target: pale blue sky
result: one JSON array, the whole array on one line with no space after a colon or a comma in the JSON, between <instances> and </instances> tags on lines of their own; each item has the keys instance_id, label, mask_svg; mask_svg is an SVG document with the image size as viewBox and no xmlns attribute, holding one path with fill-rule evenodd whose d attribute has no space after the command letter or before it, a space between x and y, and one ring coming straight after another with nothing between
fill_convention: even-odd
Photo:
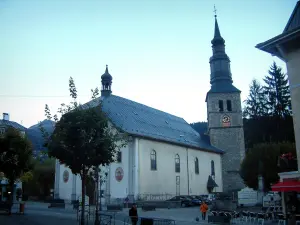
<instances>
[{"instance_id":1,"label":"pale blue sky","mask_svg":"<svg viewBox=\"0 0 300 225\"><path fill-rule=\"evenodd\" d=\"M242 100L246 98L250 81L254 78L262 79L274 59L285 71L285 64L276 58L255 48L256 44L280 34L283 30L298 0L117 0L0 0L0 113L9 112L11 120L21 123L27 127L44 119L44 105L48 103L52 111L56 111L61 102L69 102L68 80L71 75L74 79L79 93L79 99L82 103L89 100L91 88L99 87L106 63L113 78L113 94L125 97L184 118L187 122L206 121L206 109L205 96L210 87L209 80L210 75L209 58L212 54L210 41L213 37L214 24L213 5L216 5L221 34L226 42L226 51L231 60L232 73L235 86L242 90Z\"/></svg>"}]
</instances>

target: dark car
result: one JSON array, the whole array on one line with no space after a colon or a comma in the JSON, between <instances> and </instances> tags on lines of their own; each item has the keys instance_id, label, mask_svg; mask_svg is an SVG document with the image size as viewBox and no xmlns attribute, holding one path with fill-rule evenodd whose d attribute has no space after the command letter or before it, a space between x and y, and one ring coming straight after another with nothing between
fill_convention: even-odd
<instances>
[{"instance_id":1,"label":"dark car","mask_svg":"<svg viewBox=\"0 0 300 225\"><path fill-rule=\"evenodd\" d=\"M183 196L176 196L172 198L165 201L174 201L181 202L181 206L184 207L192 206L193 204L191 199Z\"/></svg>"},{"instance_id":2,"label":"dark car","mask_svg":"<svg viewBox=\"0 0 300 225\"><path fill-rule=\"evenodd\" d=\"M202 200L199 196L193 195L189 196L192 198L192 203L195 205L201 205L202 201Z\"/></svg>"}]
</instances>

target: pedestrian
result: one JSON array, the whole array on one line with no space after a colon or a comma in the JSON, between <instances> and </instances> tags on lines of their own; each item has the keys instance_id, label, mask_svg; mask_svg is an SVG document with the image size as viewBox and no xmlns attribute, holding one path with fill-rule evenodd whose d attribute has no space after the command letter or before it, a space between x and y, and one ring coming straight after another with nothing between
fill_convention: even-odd
<instances>
[{"instance_id":1,"label":"pedestrian","mask_svg":"<svg viewBox=\"0 0 300 225\"><path fill-rule=\"evenodd\" d=\"M138 221L137 205L134 203L129 211L129 216L131 219L132 225L136 225Z\"/></svg>"},{"instance_id":2,"label":"pedestrian","mask_svg":"<svg viewBox=\"0 0 300 225\"><path fill-rule=\"evenodd\" d=\"M202 220L206 220L206 213L208 210L208 205L204 202L206 201L203 201L200 207L200 210L202 214Z\"/></svg>"}]
</instances>

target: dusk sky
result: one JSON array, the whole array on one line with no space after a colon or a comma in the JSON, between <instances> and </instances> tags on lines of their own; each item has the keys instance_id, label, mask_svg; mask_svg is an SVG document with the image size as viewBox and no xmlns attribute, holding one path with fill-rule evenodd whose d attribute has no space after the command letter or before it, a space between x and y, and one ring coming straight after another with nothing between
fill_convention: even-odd
<instances>
[{"instance_id":1,"label":"dusk sky","mask_svg":"<svg viewBox=\"0 0 300 225\"><path fill-rule=\"evenodd\" d=\"M105 65L108 64L110 74L113 76L113 94L130 99L183 118L188 122L206 121L206 109L205 96L210 87L209 79L210 75L209 57L212 55L211 42L214 30L214 4L216 5L219 25L221 33L226 42L226 51L231 60L231 66L234 85L242 91L242 101L247 97L251 80L256 78L262 81L274 59L286 71L285 63L276 58L255 48L256 44L266 41L282 32L296 4L296 0L137 0L0 0L0 113L10 113L10 119L27 127L45 119L44 112L45 103L55 113L60 104L69 102L68 80L71 75L75 79L81 104L87 102L91 98L90 90L101 85L101 76L105 70Z\"/></svg>"}]
</instances>

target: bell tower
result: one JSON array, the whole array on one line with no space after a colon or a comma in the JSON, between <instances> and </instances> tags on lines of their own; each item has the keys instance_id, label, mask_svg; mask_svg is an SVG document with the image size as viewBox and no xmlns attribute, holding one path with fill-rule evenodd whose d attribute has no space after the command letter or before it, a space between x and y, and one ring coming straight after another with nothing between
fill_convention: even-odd
<instances>
[{"instance_id":1,"label":"bell tower","mask_svg":"<svg viewBox=\"0 0 300 225\"><path fill-rule=\"evenodd\" d=\"M109 97L107 96L111 95L112 91L111 87L112 85L112 76L109 74L108 69L108 65L106 65L106 69L104 74L101 77L101 82L102 86L101 91L101 96L105 97Z\"/></svg>"},{"instance_id":2,"label":"bell tower","mask_svg":"<svg viewBox=\"0 0 300 225\"><path fill-rule=\"evenodd\" d=\"M225 151L222 157L222 169L223 191L228 192L239 190L243 188L244 184L239 173L241 163L245 154L244 133L243 126L241 100L240 95L241 91L234 86L230 66L230 60L225 51L225 41L221 35L216 14L215 16L215 23L214 36L212 42L212 50L213 54L209 61L211 73L210 76L210 81L211 87L206 96L208 123L208 131L212 145Z\"/></svg>"}]
</instances>

